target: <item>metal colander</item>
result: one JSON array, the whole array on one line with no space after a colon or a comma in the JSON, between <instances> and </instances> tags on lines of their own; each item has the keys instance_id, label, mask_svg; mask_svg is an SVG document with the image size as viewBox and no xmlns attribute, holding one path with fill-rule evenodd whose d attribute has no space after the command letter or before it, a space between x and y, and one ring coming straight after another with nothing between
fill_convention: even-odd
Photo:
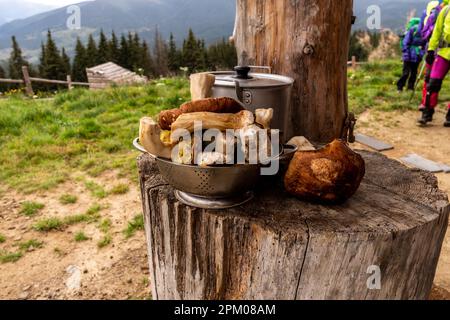
<instances>
[{"instance_id":1,"label":"metal colander","mask_svg":"<svg viewBox=\"0 0 450 320\"><path fill-rule=\"evenodd\" d=\"M253 190L257 184L261 176L261 164L256 164L228 165L201 167L194 165L185 165L172 162L171 160L159 158L151 155L155 160L161 174L167 183L179 192L185 193L191 196L207 199L211 199L222 200L228 198L238 198L243 195L248 194L248 191ZM297 149L295 146L284 146L282 154L276 160L283 161L290 160ZM148 153L139 143L139 139L135 139L133 142L134 147L144 153Z\"/></svg>"}]
</instances>

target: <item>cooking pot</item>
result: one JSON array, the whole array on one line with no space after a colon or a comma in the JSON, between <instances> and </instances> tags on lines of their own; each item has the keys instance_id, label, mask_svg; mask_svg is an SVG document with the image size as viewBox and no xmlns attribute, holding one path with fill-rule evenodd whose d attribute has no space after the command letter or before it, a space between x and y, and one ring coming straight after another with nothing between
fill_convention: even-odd
<instances>
[{"instance_id":1,"label":"cooking pot","mask_svg":"<svg viewBox=\"0 0 450 320\"><path fill-rule=\"evenodd\" d=\"M210 72L217 77L212 91L213 97L231 97L241 102L247 110L254 112L258 108L270 108L274 109L274 117L272 123L272 128L280 130L280 139L283 144L291 138L292 128L290 117L292 113L290 111L290 100L294 79L284 76L267 73L251 73L251 69L267 69L271 71L270 67L243 66L239 66L233 71Z\"/></svg>"}]
</instances>

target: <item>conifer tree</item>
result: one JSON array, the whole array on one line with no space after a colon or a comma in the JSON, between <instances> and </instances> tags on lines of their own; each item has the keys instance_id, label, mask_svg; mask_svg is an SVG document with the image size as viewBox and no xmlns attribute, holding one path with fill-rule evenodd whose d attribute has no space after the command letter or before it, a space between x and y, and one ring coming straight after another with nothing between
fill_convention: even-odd
<instances>
[{"instance_id":1,"label":"conifer tree","mask_svg":"<svg viewBox=\"0 0 450 320\"><path fill-rule=\"evenodd\" d=\"M229 70L233 68L233 67L237 65L237 55L235 46L227 41L223 37L222 41L212 45L208 49L208 68L214 70Z\"/></svg>"},{"instance_id":2,"label":"conifer tree","mask_svg":"<svg viewBox=\"0 0 450 320\"><path fill-rule=\"evenodd\" d=\"M44 63L40 68L43 74L41 76L48 79L65 80L67 73L62 59L59 50L56 45L52 37L50 29L47 34L47 41L45 45L44 58L45 56Z\"/></svg>"},{"instance_id":3,"label":"conifer tree","mask_svg":"<svg viewBox=\"0 0 450 320\"><path fill-rule=\"evenodd\" d=\"M111 56L110 51L111 48L105 35L103 31L101 29L98 47L97 58L96 64L102 64L110 61L111 60Z\"/></svg>"},{"instance_id":4,"label":"conifer tree","mask_svg":"<svg viewBox=\"0 0 450 320\"><path fill-rule=\"evenodd\" d=\"M63 47L61 52L61 56L62 62L64 69L66 75L70 75L71 73L71 64L70 59L66 52L64 47Z\"/></svg>"},{"instance_id":5,"label":"conifer tree","mask_svg":"<svg viewBox=\"0 0 450 320\"><path fill-rule=\"evenodd\" d=\"M72 67L72 76L74 81L85 82L87 82L87 77L86 72L87 64L86 49L83 44L79 38L77 38L77 41L75 49L75 54Z\"/></svg>"},{"instance_id":6,"label":"conifer tree","mask_svg":"<svg viewBox=\"0 0 450 320\"><path fill-rule=\"evenodd\" d=\"M141 59L142 63L141 67L142 67L144 71L144 75L150 78L154 75L154 64L152 56L147 43L145 40L142 42L141 51Z\"/></svg>"},{"instance_id":7,"label":"conifer tree","mask_svg":"<svg viewBox=\"0 0 450 320\"><path fill-rule=\"evenodd\" d=\"M127 40L123 34L122 34L120 43L119 58L119 65L125 68L130 68L129 61L129 51L128 44Z\"/></svg>"},{"instance_id":8,"label":"conifer tree","mask_svg":"<svg viewBox=\"0 0 450 320\"><path fill-rule=\"evenodd\" d=\"M168 50L167 46L162 37L157 27L155 33L154 47L155 73L156 76L164 76L168 75L169 72L168 67Z\"/></svg>"},{"instance_id":9,"label":"conifer tree","mask_svg":"<svg viewBox=\"0 0 450 320\"><path fill-rule=\"evenodd\" d=\"M170 33L169 45L168 54L168 66L169 70L171 73L176 74L179 72L179 68L181 67L181 54L177 48L173 34L174 33Z\"/></svg>"},{"instance_id":10,"label":"conifer tree","mask_svg":"<svg viewBox=\"0 0 450 320\"><path fill-rule=\"evenodd\" d=\"M88 68L97 65L97 61L98 53L97 46L92 34L90 34L88 40L88 44L86 50L86 58L87 66Z\"/></svg>"},{"instance_id":11,"label":"conifer tree","mask_svg":"<svg viewBox=\"0 0 450 320\"><path fill-rule=\"evenodd\" d=\"M46 63L45 46L43 42L41 44L41 52L39 57L39 61L38 70L40 77L44 77L46 68Z\"/></svg>"},{"instance_id":12,"label":"conifer tree","mask_svg":"<svg viewBox=\"0 0 450 320\"><path fill-rule=\"evenodd\" d=\"M12 49L9 60L8 61L8 73L10 78L15 79L22 79L23 76L22 71L22 66L29 66L29 63L24 59L22 55L22 51L15 37L16 36L12 36Z\"/></svg>"},{"instance_id":13,"label":"conifer tree","mask_svg":"<svg viewBox=\"0 0 450 320\"><path fill-rule=\"evenodd\" d=\"M136 33L132 34L130 32L128 35L128 47L129 53L128 62L129 68L133 71L137 71L137 69L142 68L141 52L140 41L138 34Z\"/></svg>"},{"instance_id":14,"label":"conifer tree","mask_svg":"<svg viewBox=\"0 0 450 320\"><path fill-rule=\"evenodd\" d=\"M188 68L189 73L192 73L199 69L198 67L200 63L201 58L201 54L199 48L199 44L192 29L189 29L188 38L184 41L182 54L183 56L183 66Z\"/></svg>"},{"instance_id":15,"label":"conifer tree","mask_svg":"<svg viewBox=\"0 0 450 320\"><path fill-rule=\"evenodd\" d=\"M119 61L120 53L118 41L117 37L114 31L112 31L111 38L111 39L109 42L109 46L110 60L115 63L118 63Z\"/></svg>"}]
</instances>

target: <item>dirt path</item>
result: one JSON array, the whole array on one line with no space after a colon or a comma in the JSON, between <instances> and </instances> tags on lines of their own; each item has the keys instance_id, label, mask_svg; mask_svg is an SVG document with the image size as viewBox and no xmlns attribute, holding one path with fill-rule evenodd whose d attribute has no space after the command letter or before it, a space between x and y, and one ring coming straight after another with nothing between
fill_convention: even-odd
<instances>
[{"instance_id":1,"label":"dirt path","mask_svg":"<svg viewBox=\"0 0 450 320\"><path fill-rule=\"evenodd\" d=\"M434 122L426 128L417 126L415 121L420 115L416 112L383 112L369 111L363 114L359 118L357 131L372 136L396 146L394 150L384 152L384 154L391 158L398 159L410 153L415 153L434 161L450 164L450 128L444 128L443 125L445 113L442 109L437 112ZM449 228L444 244L435 280L435 284L440 288L435 290L436 298L440 298L445 297L450 300L450 230ZM450 198L450 174L441 173L437 174L439 182L440 188L448 193ZM359 148L368 149L367 148L356 143L355 147Z\"/></svg>"},{"instance_id":2,"label":"dirt path","mask_svg":"<svg viewBox=\"0 0 450 320\"><path fill-rule=\"evenodd\" d=\"M23 243L31 239L43 242L42 247L26 249L22 256L17 262L0 264L0 299L142 299L149 298L149 279L144 232L139 230L132 238L126 239L123 232L130 220L142 211L137 185L132 185L126 194L118 195L110 195L103 199L93 197L82 182L64 184L57 190L28 196L24 196L12 191L8 191L2 195L0 202L0 234L6 238L0 246L0 251L17 252L19 243ZM95 202L102 206L100 221L90 223L82 222L68 227L61 231L37 232L31 228L36 222L46 217L57 217L62 218L87 211ZM45 203L45 207L33 217L27 217L20 213L21 204L24 200ZM111 235L111 243L100 249L97 244L105 235L105 230L100 227L100 222L110 219L111 225L107 233ZM78 200L76 204L62 205L59 200L60 196L67 193L78 195ZM94 180L99 184L108 185L108 181L120 182L112 172ZM74 235L82 230L89 239L82 242L75 242Z\"/></svg>"}]
</instances>

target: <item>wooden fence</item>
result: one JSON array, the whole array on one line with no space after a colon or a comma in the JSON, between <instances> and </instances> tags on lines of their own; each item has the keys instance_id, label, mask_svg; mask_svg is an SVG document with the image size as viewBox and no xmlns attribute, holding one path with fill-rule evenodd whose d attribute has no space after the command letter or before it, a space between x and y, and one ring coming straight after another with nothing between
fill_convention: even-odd
<instances>
[{"instance_id":1,"label":"wooden fence","mask_svg":"<svg viewBox=\"0 0 450 320\"><path fill-rule=\"evenodd\" d=\"M49 84L53 84L66 85L70 91L75 86L89 86L89 83L79 82L73 82L70 75L67 75L66 81L60 80L43 79L43 78L30 77L29 72L27 66L22 66L23 79L6 79L0 78L0 83L19 84L24 84L25 86L26 94L30 96L34 96L34 92L32 86L32 82L44 83Z\"/></svg>"},{"instance_id":2,"label":"wooden fence","mask_svg":"<svg viewBox=\"0 0 450 320\"><path fill-rule=\"evenodd\" d=\"M357 62L357 60L355 56L352 56L352 60L347 62L347 66L353 68L351 69L356 70L359 65L362 65L366 63L364 62Z\"/></svg>"}]
</instances>

